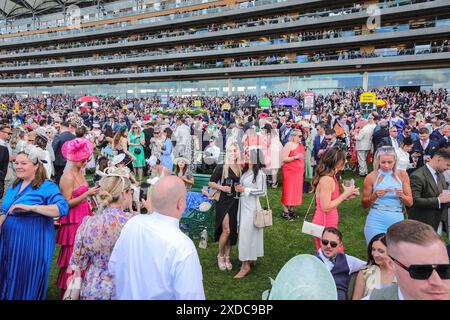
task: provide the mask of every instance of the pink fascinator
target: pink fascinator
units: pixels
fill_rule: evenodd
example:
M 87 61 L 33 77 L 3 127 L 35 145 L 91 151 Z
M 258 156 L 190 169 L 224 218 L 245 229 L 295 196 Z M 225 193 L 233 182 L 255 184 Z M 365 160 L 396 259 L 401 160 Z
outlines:
M 61 151 L 64 158 L 70 161 L 76 161 L 74 162 L 82 161 L 88 159 L 92 155 L 94 148 L 93 144 L 88 139 L 84 138 L 76 138 L 65 142 L 62 147 Z

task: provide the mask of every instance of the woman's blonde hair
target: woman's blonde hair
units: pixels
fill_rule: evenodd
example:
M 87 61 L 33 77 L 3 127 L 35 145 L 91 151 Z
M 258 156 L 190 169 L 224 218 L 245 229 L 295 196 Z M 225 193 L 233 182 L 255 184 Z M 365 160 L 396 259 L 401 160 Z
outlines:
M 99 195 L 97 196 L 101 207 L 104 208 L 108 206 L 112 203 L 115 203 L 121 200 L 121 195 L 125 190 L 130 189 L 131 185 L 128 172 L 123 168 L 115 168 L 105 168 L 105 174 L 102 178 L 99 183 L 100 187 Z
M 289 138 L 289 141 L 293 141 L 293 137 L 296 136 L 302 135 L 302 133 L 303 135 L 302 130 L 298 129 L 294 129 L 291 134 Z
M 228 174 L 230 166 L 234 164 L 235 165 L 237 165 L 238 169 L 238 177 L 240 177 L 242 171 L 241 160 L 241 151 L 239 146 L 237 142 L 231 142 L 231 143 L 227 145 L 223 168 L 222 177 L 222 181 L 228 178 Z M 234 147 L 237 151 L 237 155 L 236 162 L 232 164 L 230 164 L 228 160 L 229 156 L 229 150 Z
M 394 158 L 395 163 L 393 169 L 394 173 L 395 172 L 397 163 L 397 155 L 394 147 L 388 146 L 383 146 L 379 148 L 378 149 L 375 154 L 373 164 L 374 171 L 376 171 L 379 169 L 380 157 L 383 156 L 393 156 Z

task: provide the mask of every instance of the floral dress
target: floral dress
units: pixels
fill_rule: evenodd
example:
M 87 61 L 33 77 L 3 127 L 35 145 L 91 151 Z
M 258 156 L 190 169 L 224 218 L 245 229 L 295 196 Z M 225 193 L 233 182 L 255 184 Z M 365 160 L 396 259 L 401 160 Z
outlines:
M 80 294 L 80 300 L 108 300 L 115 299 L 115 282 L 108 270 L 108 264 L 111 253 L 123 227 L 127 221 L 135 215 L 135 213 L 124 212 L 117 208 L 106 208 L 99 214 L 95 216 L 85 218 L 82 223 L 77 232 L 75 240 L 73 253 L 70 262 L 70 269 L 74 271 L 86 271 Z

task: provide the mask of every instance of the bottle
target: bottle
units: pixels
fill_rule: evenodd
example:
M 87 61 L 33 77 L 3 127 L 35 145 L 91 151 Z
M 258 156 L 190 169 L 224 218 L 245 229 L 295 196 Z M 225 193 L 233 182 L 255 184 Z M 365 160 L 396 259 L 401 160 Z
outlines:
M 201 233 L 200 235 L 199 248 L 206 249 L 207 247 L 207 237 L 208 237 L 207 233 L 207 229 L 205 228 Z

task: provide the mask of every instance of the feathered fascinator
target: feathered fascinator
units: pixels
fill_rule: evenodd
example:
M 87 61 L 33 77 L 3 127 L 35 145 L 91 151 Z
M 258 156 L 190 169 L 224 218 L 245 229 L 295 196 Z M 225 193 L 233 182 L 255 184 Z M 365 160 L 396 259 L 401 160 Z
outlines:
M 45 159 L 45 151 L 40 148 L 36 146 L 31 144 L 27 144 L 23 149 L 22 152 L 23 152 L 28 155 L 29 160 L 36 164 L 38 163 L 38 161 L 42 163 L 47 163 L 47 161 Z

